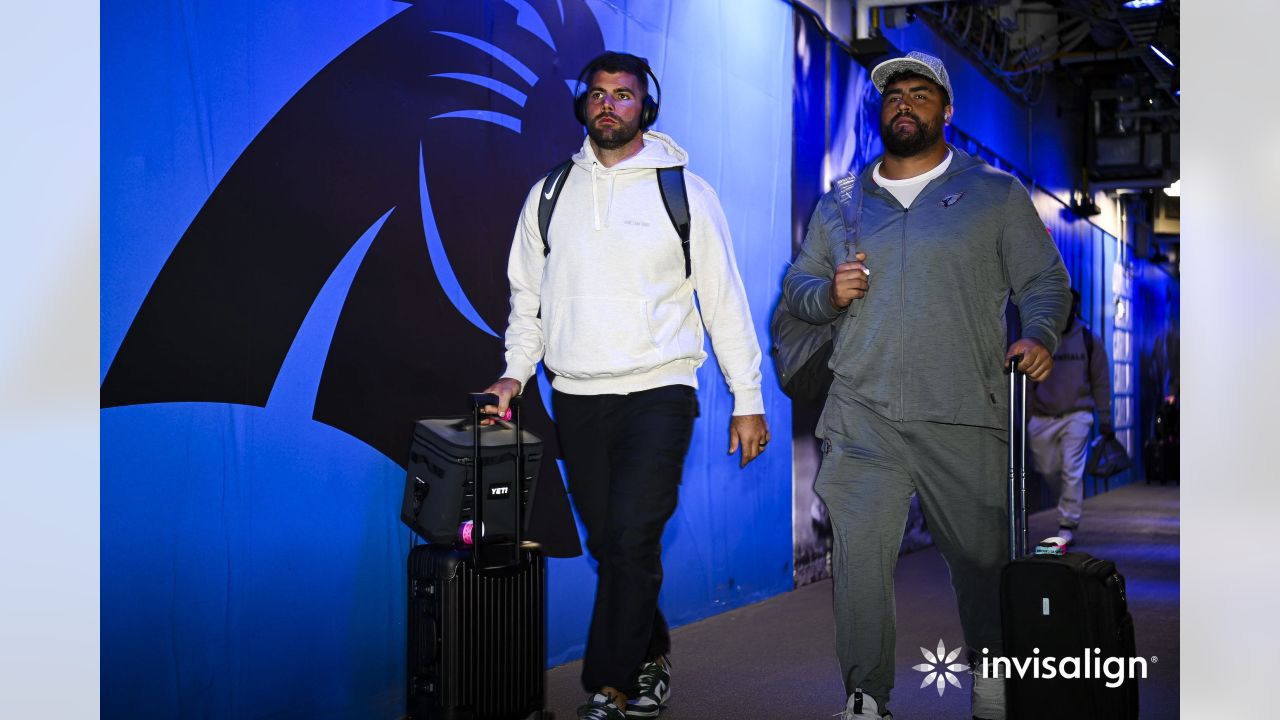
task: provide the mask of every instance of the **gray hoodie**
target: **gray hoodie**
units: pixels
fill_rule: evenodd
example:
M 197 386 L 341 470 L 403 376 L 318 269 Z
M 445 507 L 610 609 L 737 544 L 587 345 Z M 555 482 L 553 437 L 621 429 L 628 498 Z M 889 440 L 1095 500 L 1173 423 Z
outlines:
M 1097 411 L 1099 424 L 1112 426 L 1111 387 L 1108 356 L 1102 339 L 1090 328 L 1077 318 L 1072 318 L 1054 355 L 1054 368 L 1048 379 L 1034 385 L 1034 390 L 1029 397 L 1030 409 L 1033 415 L 1052 417 L 1079 411 Z M 1085 333 L 1092 337 L 1092 350 L 1085 341 Z
M 1022 318 L 1023 336 L 1037 339 L 1053 353 L 1070 307 L 1069 279 L 1059 254 L 1022 185 L 1014 178 L 953 147 L 953 160 L 945 173 L 931 181 L 907 209 L 872 180 L 872 162 L 860 176 L 864 196 L 857 250 L 868 254 L 864 264 L 871 270 L 868 294 L 841 313 L 830 306 L 828 292 L 836 264 L 854 259 L 847 247 L 838 207 L 830 192 L 822 197 L 811 218 L 801 252 L 786 276 L 783 289 L 794 314 L 812 323 L 839 322 L 830 366 L 835 376 L 831 393 L 859 402 L 891 421 L 928 421 L 999 428 L 1007 427 L 1008 393 L 1003 367 L 1007 343 L 1005 304 L 1010 292 Z

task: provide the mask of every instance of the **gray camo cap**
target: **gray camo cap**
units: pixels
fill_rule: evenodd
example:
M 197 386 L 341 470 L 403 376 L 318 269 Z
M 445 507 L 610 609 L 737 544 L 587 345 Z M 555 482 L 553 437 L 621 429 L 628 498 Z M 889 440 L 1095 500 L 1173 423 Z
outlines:
M 952 104 L 956 101 L 946 68 L 939 58 L 917 51 L 911 51 L 904 57 L 887 60 L 878 64 L 871 72 L 871 81 L 879 92 L 883 93 L 888 78 L 895 73 L 901 71 L 909 71 L 917 73 L 931 80 L 945 89 Z

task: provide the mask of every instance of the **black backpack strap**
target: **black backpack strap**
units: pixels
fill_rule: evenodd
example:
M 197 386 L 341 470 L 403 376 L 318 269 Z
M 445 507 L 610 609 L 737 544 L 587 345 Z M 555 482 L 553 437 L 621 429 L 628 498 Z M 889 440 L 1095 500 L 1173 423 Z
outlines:
M 572 165 L 572 160 L 567 160 L 554 168 L 548 173 L 543 184 L 538 210 L 539 229 L 544 249 L 544 257 L 550 253 L 548 234 L 551 217 Z
M 680 238 L 684 257 L 686 278 L 691 276 L 690 236 L 691 222 L 687 190 L 682 167 L 667 167 L 657 169 L 659 189 L 667 212 Z

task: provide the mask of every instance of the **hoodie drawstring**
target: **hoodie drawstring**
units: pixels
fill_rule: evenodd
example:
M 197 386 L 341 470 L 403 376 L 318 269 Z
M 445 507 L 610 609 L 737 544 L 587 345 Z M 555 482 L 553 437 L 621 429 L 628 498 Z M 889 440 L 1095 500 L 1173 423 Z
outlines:
M 593 227 L 596 231 L 601 229 L 601 224 L 598 199 L 596 185 L 596 173 L 597 163 L 592 162 L 591 167 L 591 182 L 593 205 Z
M 602 175 L 609 181 L 609 186 L 604 209 L 602 213 L 599 201 L 597 187 L 597 179 L 602 176 L 597 174 L 598 162 L 591 162 L 591 182 L 593 206 L 593 228 L 598 231 L 607 226 L 607 216 L 612 204 L 616 173 L 609 173 Z
M 609 185 L 604 210 L 603 224 L 608 227 L 608 216 L 612 207 L 613 201 L 613 197 L 617 173 L 608 173 L 607 177 Z

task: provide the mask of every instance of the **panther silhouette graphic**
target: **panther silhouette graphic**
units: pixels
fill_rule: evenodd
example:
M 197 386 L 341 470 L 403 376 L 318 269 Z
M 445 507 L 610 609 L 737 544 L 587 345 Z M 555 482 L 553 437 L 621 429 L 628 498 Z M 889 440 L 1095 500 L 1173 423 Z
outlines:
M 101 407 L 174 402 L 231 403 L 265 407 L 295 337 L 320 289 L 362 234 L 381 222 L 352 282 L 328 348 L 312 417 L 360 439 L 403 466 L 415 418 L 465 410 L 464 388 L 482 388 L 501 371 L 501 333 L 508 309 L 505 264 L 511 236 L 523 198 L 537 178 L 578 149 L 583 134 L 571 111 L 572 85 L 584 63 L 605 49 L 599 25 L 583 0 L 488 0 L 464 3 L 416 2 L 354 43 L 307 82 L 262 129 L 219 182 L 161 269 L 107 370 L 101 389 Z M 545 463 L 529 532 L 553 554 L 576 554 L 579 546 L 555 463 Z M 527 425 L 554 449 L 554 430 L 530 382 Z

